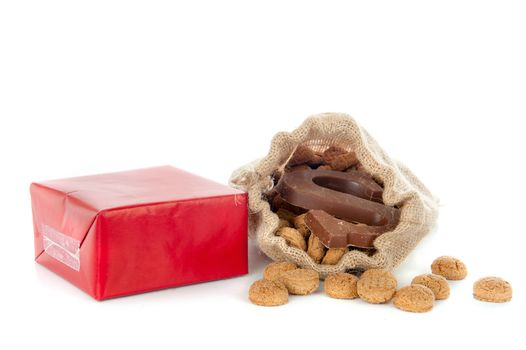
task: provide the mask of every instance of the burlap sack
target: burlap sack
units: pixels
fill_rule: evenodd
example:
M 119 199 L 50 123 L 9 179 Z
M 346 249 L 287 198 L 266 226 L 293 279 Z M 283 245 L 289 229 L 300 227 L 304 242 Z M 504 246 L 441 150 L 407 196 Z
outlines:
M 400 264 L 403 260 L 415 247 L 422 237 L 430 231 L 436 220 L 438 212 L 438 201 L 421 182 L 402 164 L 390 158 L 372 137 L 349 116 L 344 114 L 328 113 L 313 116 L 305 120 L 301 126 L 292 132 L 280 132 L 273 137 L 269 151 L 266 157 L 241 167 L 232 174 L 230 184 L 249 193 L 249 234 L 256 239 L 261 250 L 275 261 L 291 261 L 302 267 L 317 270 L 323 278 L 329 273 L 354 269 L 383 268 L 392 269 Z M 318 152 L 334 145 L 355 151 L 358 159 L 367 171 L 384 184 L 383 200 L 386 205 L 401 205 L 401 219 L 395 230 L 383 234 L 373 242 L 377 252 L 371 256 L 356 250 L 350 251 L 344 255 L 337 265 L 324 265 L 315 263 L 304 251 L 289 246 L 283 238 L 275 235 L 279 221 L 277 215 L 270 210 L 269 204 L 262 196 L 273 187 L 272 174 L 277 169 L 282 169 L 298 145 L 307 145 Z

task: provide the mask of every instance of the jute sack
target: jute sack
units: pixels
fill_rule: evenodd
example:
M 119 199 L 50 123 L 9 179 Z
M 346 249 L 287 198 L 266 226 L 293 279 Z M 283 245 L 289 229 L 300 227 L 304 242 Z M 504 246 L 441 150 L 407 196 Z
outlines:
M 249 193 L 249 236 L 255 237 L 261 250 L 272 259 L 276 261 L 290 261 L 302 267 L 317 270 L 323 278 L 329 273 L 358 269 L 381 268 L 392 269 L 400 264 L 435 223 L 438 213 L 438 201 L 407 167 L 389 157 L 373 138 L 348 115 L 335 113 L 326 113 L 309 117 L 294 132 L 279 132 L 273 137 L 269 151 L 266 157 L 241 167 L 232 174 L 230 184 Z M 278 216 L 271 211 L 269 203 L 263 197 L 274 185 L 272 177 L 275 172 L 283 169 L 288 160 L 299 145 L 306 145 L 317 151 L 322 152 L 330 146 L 338 146 L 355 152 L 364 169 L 384 185 L 383 200 L 386 205 L 398 205 L 401 209 L 400 221 L 394 231 L 386 232 L 373 242 L 377 252 L 370 256 L 358 250 L 348 251 L 336 265 L 317 264 L 305 251 L 289 246 L 283 238 L 275 235 L 279 221 Z

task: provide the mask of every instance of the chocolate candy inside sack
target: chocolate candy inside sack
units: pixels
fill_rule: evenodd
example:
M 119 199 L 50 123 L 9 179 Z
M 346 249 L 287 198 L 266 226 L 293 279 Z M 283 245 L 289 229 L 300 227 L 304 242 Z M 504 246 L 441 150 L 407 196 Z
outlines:
M 383 226 L 371 226 L 363 224 L 357 224 L 348 222 L 334 217 L 322 210 L 310 210 L 305 217 L 305 222 L 310 231 L 316 235 L 324 245 L 330 248 L 341 248 L 349 245 L 355 247 L 368 249 L 373 248 L 373 243 L 376 238 L 382 234 L 395 228 L 397 223 Z
M 312 232 L 329 248 L 341 248 L 350 245 L 365 248 L 371 248 L 376 237 L 383 233 L 393 229 L 399 221 L 400 213 L 399 209 L 382 204 L 383 189 L 368 175 L 357 171 L 343 172 L 328 170 L 312 170 L 307 167 L 299 167 L 284 174 L 278 184 L 276 190 L 285 201 L 295 206 L 309 210 L 305 218 L 305 222 Z

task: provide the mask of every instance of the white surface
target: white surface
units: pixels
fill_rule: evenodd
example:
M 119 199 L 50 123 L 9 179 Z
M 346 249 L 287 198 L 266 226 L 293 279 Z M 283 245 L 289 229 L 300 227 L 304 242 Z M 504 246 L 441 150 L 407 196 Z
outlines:
M 1 1 L 0 6 L 0 104 L 2 168 L 0 185 L 2 230 L 0 306 L 0 348 L 76 349 L 137 348 L 292 348 L 296 349 L 375 348 L 524 348 L 525 278 L 524 178 L 526 67 L 524 3 L 503 1 L 377 2 L 300 2 L 266 1 L 256 6 L 244 1 L 192 1 L 190 5 L 175 5 L 171 2 L 138 1 Z M 251 247 L 249 276 L 100 302 L 96 302 L 33 261 L 32 225 L 28 185 L 32 181 L 171 164 L 225 183 L 233 169 L 266 153 L 272 134 L 293 129 L 308 115 L 326 111 L 350 112 L 391 155 L 405 162 L 442 201 L 438 226 L 395 272 L 402 287 L 415 275 L 429 271 L 431 261 L 443 253 L 458 256 L 469 266 L 468 279 L 451 283 L 451 297 L 426 314 L 403 313 L 390 305 L 368 305 L 358 300 L 342 301 L 327 298 L 321 291 L 309 297 L 291 297 L 288 305 L 276 308 L 258 308 L 247 301 L 247 291 L 268 260 Z M 513 283 L 514 301 L 503 305 L 484 304 L 471 297 L 472 282 L 486 275 L 499 275 Z

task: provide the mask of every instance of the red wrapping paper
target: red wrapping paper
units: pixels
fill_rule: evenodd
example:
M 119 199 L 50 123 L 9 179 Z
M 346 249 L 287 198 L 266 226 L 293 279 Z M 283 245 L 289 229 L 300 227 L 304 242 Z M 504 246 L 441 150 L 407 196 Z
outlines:
M 31 184 L 31 191 L 35 244 L 35 260 L 72 283 L 98 300 L 171 287 L 238 276 L 248 273 L 247 242 L 247 194 L 172 167 L 161 167 L 35 183 Z

